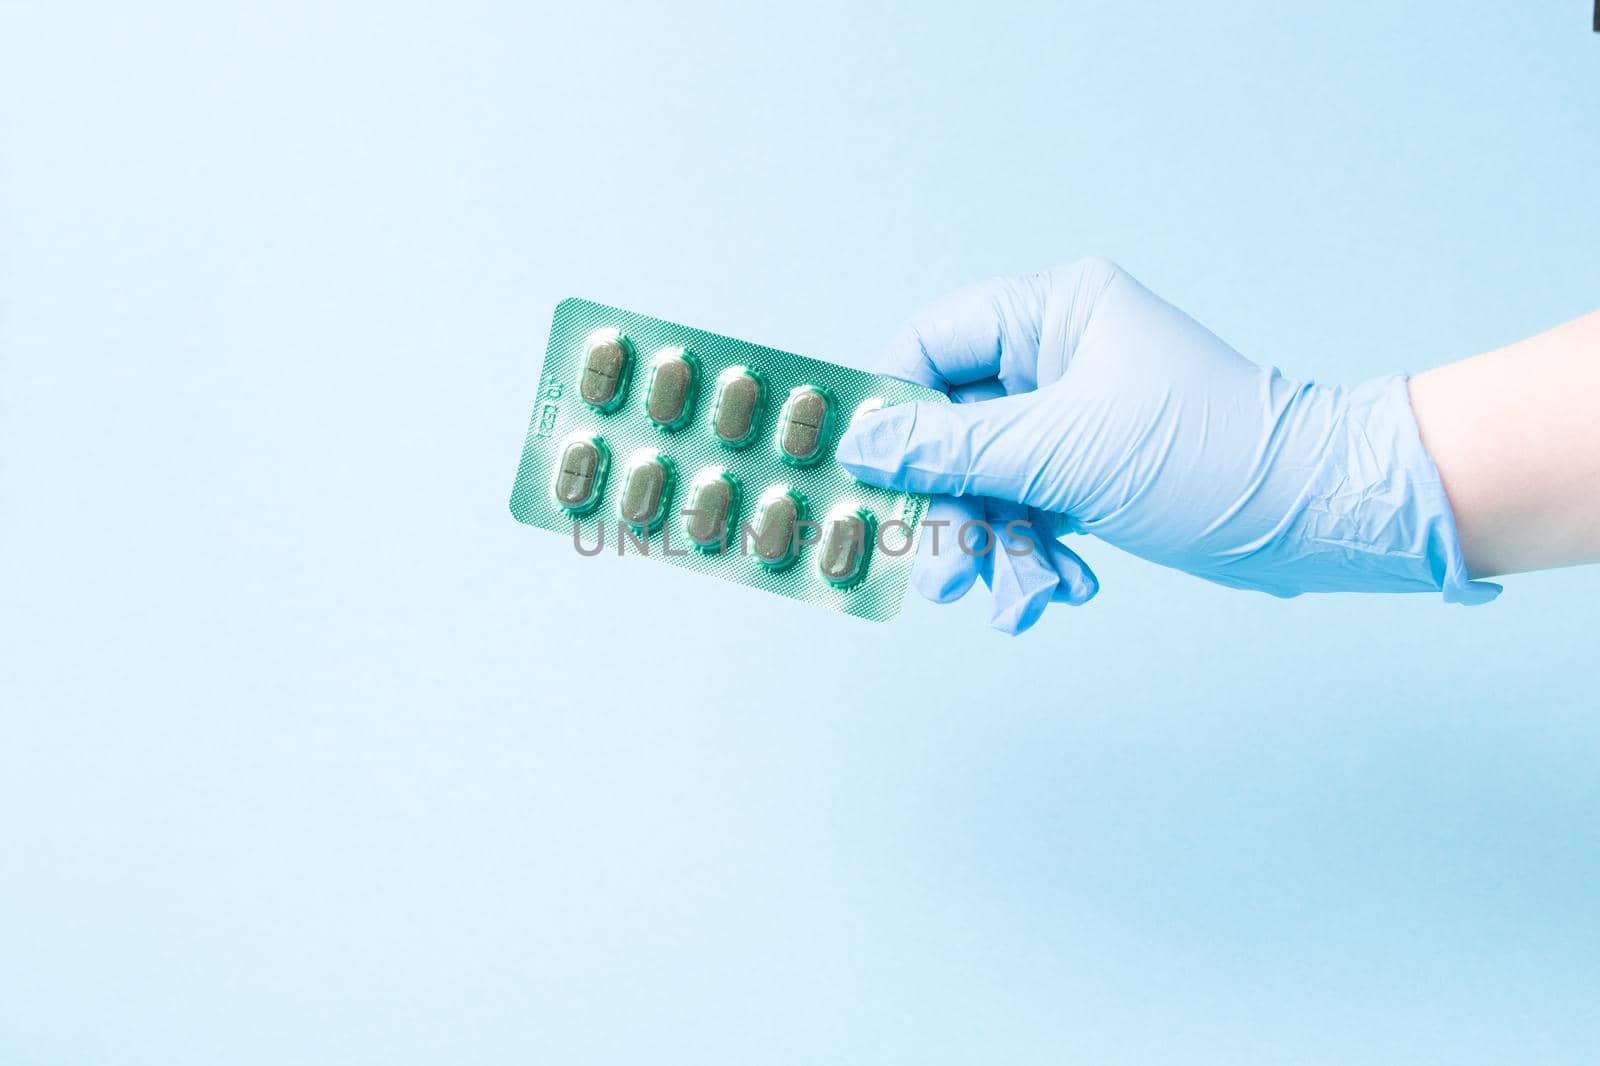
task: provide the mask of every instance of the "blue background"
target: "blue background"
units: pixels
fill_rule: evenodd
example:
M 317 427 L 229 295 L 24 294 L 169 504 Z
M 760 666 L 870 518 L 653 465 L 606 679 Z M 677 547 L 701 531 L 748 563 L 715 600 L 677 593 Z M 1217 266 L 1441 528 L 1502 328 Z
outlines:
M 1600 568 L 1515 578 L 1498 604 L 1468 611 L 1422 597 L 1272 599 L 1213 587 L 1086 543 L 1103 595 L 1015 642 L 988 631 L 980 598 L 873 626 L 640 560 L 578 560 L 561 539 L 515 524 L 506 510 L 553 304 L 572 293 L 860 366 L 914 306 L 968 280 L 1104 253 L 1261 362 L 1330 382 L 1423 367 L 1514 340 L 1600 305 L 1600 49 L 1587 4 L 1159 2 L 935 9 L 928 5 L 117 4 L 0 3 L 0 1061 L 32 1063 L 1579 1063 L 1600 1054 L 1600 705 L 1594 673 Z

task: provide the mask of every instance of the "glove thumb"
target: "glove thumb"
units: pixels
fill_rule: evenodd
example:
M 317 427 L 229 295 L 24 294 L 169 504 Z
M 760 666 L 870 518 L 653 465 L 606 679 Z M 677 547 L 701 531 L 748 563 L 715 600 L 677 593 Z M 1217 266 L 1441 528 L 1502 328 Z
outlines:
M 835 453 L 840 464 L 855 477 L 866 483 L 896 490 L 948 495 L 980 495 L 1025 504 L 1038 503 L 1028 498 L 1048 467 L 1053 449 L 1047 412 L 1041 400 L 1048 390 L 954 405 L 922 402 L 899 404 L 860 418 L 843 434 Z

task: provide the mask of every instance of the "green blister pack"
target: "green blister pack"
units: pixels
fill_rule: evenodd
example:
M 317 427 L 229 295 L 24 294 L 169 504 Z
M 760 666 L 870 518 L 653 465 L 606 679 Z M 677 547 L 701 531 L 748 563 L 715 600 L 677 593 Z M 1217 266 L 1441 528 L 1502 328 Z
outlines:
M 928 497 L 869 486 L 855 480 L 832 457 L 842 430 L 863 413 L 906 401 L 949 402 L 935 390 L 576 298 L 560 302 L 555 311 L 533 415 L 511 497 L 511 511 L 519 521 L 567 536 L 577 553 L 641 555 L 878 622 L 896 615 L 903 601 Z

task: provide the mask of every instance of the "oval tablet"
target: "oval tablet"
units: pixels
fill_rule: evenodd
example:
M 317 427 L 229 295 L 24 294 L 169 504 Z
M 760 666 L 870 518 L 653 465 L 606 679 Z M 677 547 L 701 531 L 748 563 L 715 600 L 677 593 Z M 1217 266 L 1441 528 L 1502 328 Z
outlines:
M 798 556 L 800 548 L 800 523 L 804 517 L 803 502 L 791 489 L 771 493 L 764 497 L 755 519 L 755 537 L 754 550 L 760 565 L 773 570 L 782 569 L 792 564 Z
M 703 551 L 713 552 L 722 550 L 726 546 L 737 509 L 739 486 L 731 473 L 719 468 L 710 468 L 697 476 L 690 490 L 689 496 L 682 509 L 685 533 L 696 547 Z
M 818 565 L 820 573 L 827 582 L 838 587 L 847 587 L 859 581 L 865 573 L 874 526 L 871 513 L 863 509 L 834 515 L 825 523 L 821 539 Z
M 554 492 L 557 502 L 568 511 L 581 513 L 592 508 L 599 501 L 608 458 L 603 441 L 597 437 L 571 440 L 563 449 L 556 465 Z
M 671 482 L 671 469 L 665 457 L 652 453 L 646 453 L 631 460 L 626 471 L 620 493 L 619 512 L 622 519 L 630 525 L 642 530 L 652 530 L 659 525 L 665 509 Z
M 729 447 L 740 447 L 750 442 L 756 430 L 763 384 L 754 371 L 742 366 L 728 368 L 718 379 L 718 386 L 712 418 L 713 431 L 719 442 Z
M 664 349 L 652 360 L 650 382 L 646 398 L 646 413 L 652 422 L 664 429 L 679 429 L 690 420 L 693 410 L 693 392 L 696 367 L 694 357 L 682 348 Z
M 828 425 L 831 405 L 828 396 L 815 386 L 801 386 L 792 391 L 784 406 L 777 440 L 784 460 L 797 465 L 808 465 L 821 457 L 823 443 Z
M 594 331 L 586 340 L 586 349 L 580 374 L 579 388 L 580 396 L 586 404 L 603 412 L 615 410 L 625 398 L 630 347 L 626 337 L 615 329 Z

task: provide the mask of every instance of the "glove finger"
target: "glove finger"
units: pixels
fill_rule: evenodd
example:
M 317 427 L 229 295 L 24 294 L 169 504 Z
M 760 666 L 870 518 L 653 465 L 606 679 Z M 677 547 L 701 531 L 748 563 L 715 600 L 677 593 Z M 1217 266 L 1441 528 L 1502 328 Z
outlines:
M 1051 513 L 1036 509 L 1030 509 L 1029 518 L 1038 532 L 1055 570 L 1062 581 L 1053 601 L 1076 606 L 1086 603 L 1099 592 L 1099 579 L 1077 553 L 1060 542 L 1060 538 L 1069 533 L 1082 532 L 1068 515 Z
M 1041 474 L 1051 467 L 1061 436 L 1062 405 L 1056 389 L 954 405 L 915 403 L 897 404 L 856 420 L 840 439 L 835 457 L 852 475 L 865 482 L 898 490 L 950 495 L 980 495 L 1052 509 L 1065 494 Z
M 1049 274 L 1035 274 L 993 278 L 955 291 L 919 309 L 889 344 L 881 361 L 884 373 L 944 391 L 985 378 L 996 378 L 1013 365 L 1031 366 L 1037 360 L 1041 320 L 1049 286 Z
M 1034 625 L 1062 586 L 1062 580 L 1055 569 L 1044 542 L 1050 538 L 1032 525 L 1027 509 L 1012 503 L 990 500 L 985 503 L 990 532 L 984 576 L 992 592 L 990 626 L 1011 635 L 1018 635 Z
M 956 538 L 960 530 L 970 522 L 983 519 L 985 515 L 982 498 L 937 496 L 930 503 L 912 577 L 912 584 L 922 596 L 936 603 L 949 603 L 961 598 L 969 591 L 980 575 L 980 559 L 973 551 L 963 550 Z M 990 378 L 951 389 L 951 397 L 954 403 L 967 403 L 1004 395 L 1004 389 L 997 379 Z
M 938 495 L 930 503 L 924 522 L 911 582 L 920 595 L 938 604 L 949 603 L 961 598 L 969 591 L 979 576 L 980 560 L 975 554 L 962 550 L 956 539 L 959 530 L 970 521 L 983 518 L 983 501 L 977 497 L 958 498 Z
M 1101 296 L 1127 274 L 1105 259 L 1087 258 L 1046 272 L 993 278 L 950 293 L 917 311 L 886 348 L 882 363 L 886 373 L 945 391 L 986 377 L 998 378 L 1012 395 L 1048 385 L 1061 378 Z
M 1007 390 L 998 378 L 990 377 L 971 383 L 951 388 L 949 395 L 954 403 L 972 403 L 1007 396 Z

